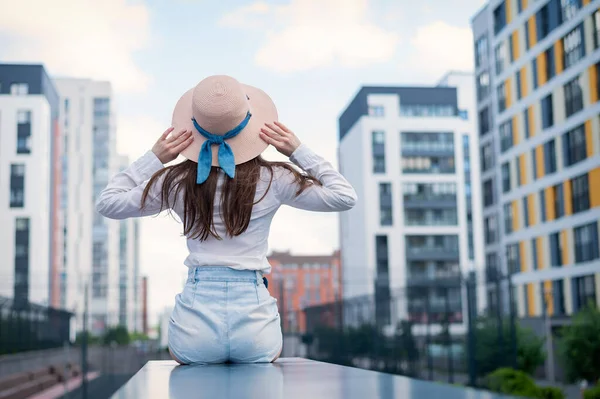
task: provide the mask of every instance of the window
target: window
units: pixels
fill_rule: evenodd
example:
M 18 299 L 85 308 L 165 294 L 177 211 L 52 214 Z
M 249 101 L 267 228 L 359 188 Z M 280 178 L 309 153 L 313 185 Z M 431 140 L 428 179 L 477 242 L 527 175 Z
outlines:
M 12 83 L 10 87 L 10 91 L 11 95 L 27 95 L 29 91 L 29 89 L 28 84 L 24 83 Z
M 486 255 L 486 269 L 485 273 L 486 277 L 486 282 L 490 283 L 491 282 L 495 282 L 500 276 L 500 271 L 498 265 L 498 257 L 496 253 L 490 253 Z
M 583 109 L 583 95 L 579 76 L 578 76 L 567 83 L 563 86 L 565 98 L 566 117 L 570 117 L 577 112 Z
M 490 126 L 490 118 L 489 109 L 490 108 L 486 107 L 480 111 L 479 114 L 479 132 L 480 136 L 482 136 L 489 132 Z
M 565 166 L 571 166 L 585 159 L 587 155 L 586 144 L 586 139 L 584 125 L 580 125 L 564 134 L 562 138 L 562 142 L 564 154 L 564 162 Z
M 373 173 L 385 173 L 385 132 L 381 131 L 373 131 L 372 134 L 372 142 L 373 164 Z
M 430 152 L 441 152 L 454 154 L 454 137 L 453 133 L 443 132 L 445 133 L 417 132 L 401 132 L 401 148 L 403 153 L 414 151 L 423 152 L 421 151 Z
M 552 188 L 555 200 L 554 203 L 555 216 L 556 218 L 557 219 L 563 216 L 564 216 L 564 203 L 563 188 L 563 184 L 561 183 Z
M 30 154 L 31 152 L 30 137 L 31 139 L 31 111 L 25 110 L 19 110 L 17 113 L 17 148 L 16 150 L 17 154 Z
M 475 46 L 475 60 L 477 68 L 487 63 L 488 53 L 488 43 L 487 36 L 482 36 L 476 41 Z
M 502 184 L 503 193 L 509 192 L 511 188 L 510 164 L 507 162 L 501 166 Z
M 468 110 L 459 110 L 458 113 L 459 118 L 463 120 L 468 120 Z
M 486 244 L 491 244 L 496 242 L 498 237 L 498 224 L 496 215 L 492 215 L 485 218 L 484 223 L 485 236 L 485 240 Z
M 456 183 L 404 183 L 403 188 L 404 202 L 415 201 L 449 201 L 456 202 Z
M 495 69 L 496 75 L 498 75 L 502 73 L 504 69 L 505 62 L 506 56 L 506 46 L 504 41 L 495 47 Z
M 401 104 L 400 109 L 400 115 L 410 117 L 449 117 L 457 115 L 457 111 L 456 107 L 451 105 L 437 104 Z
M 541 222 L 545 222 L 546 220 L 546 207 L 545 190 L 543 189 L 539 191 L 540 202 L 540 206 Z
M 574 232 L 575 262 L 578 263 L 591 261 L 600 258 L 598 232 L 597 224 L 594 220 L 594 222 L 574 228 Z
M 521 180 L 521 166 L 520 157 L 517 157 L 515 160 L 516 174 L 515 172 L 516 178 L 516 183 L 517 187 L 521 186 L 523 183 Z M 522 156 L 524 157 L 525 155 L 523 154 Z
M 519 248 L 518 244 L 511 244 L 506 246 L 507 261 L 508 271 L 512 274 L 520 272 L 520 261 Z
M 533 89 L 536 89 L 538 86 L 538 82 L 537 63 L 537 58 L 533 58 L 532 63 L 532 69 Z
M 574 278 L 572 281 L 574 294 L 574 306 L 573 313 L 574 313 L 588 306 L 595 306 L 596 302 L 596 296 L 595 277 L 592 273 L 592 275 Z
M 512 203 L 506 203 L 503 207 L 504 212 L 505 234 L 509 234 L 513 232 L 513 224 L 514 220 L 515 214 L 514 216 Z
M 489 74 L 486 70 L 478 76 L 477 81 L 477 97 L 480 101 L 486 97 L 488 96 L 490 89 L 490 79 Z
M 454 156 L 402 156 L 402 173 L 432 173 L 439 174 L 437 173 L 445 174 L 454 173 L 455 169 Z
M 528 108 L 523 111 L 524 132 L 525 138 L 529 138 L 530 136 L 529 116 Z
M 519 69 L 516 73 L 516 96 L 517 100 L 520 100 L 522 96 L 521 89 L 521 72 Z
M 377 105 L 372 105 L 374 106 L 369 106 L 368 111 L 369 116 L 379 117 L 383 117 L 385 114 L 385 110 L 383 106 Z
M 562 248 L 559 231 L 555 233 L 551 233 L 549 237 L 550 253 L 550 262 L 552 267 L 560 267 L 562 264 Z
M 533 270 L 538 270 L 539 268 L 538 260 L 537 251 L 536 239 L 535 238 L 531 240 L 531 249 L 533 264 Z
M 493 187 L 493 179 L 489 179 L 483 182 L 483 197 L 484 207 L 487 207 L 495 204 L 495 199 Z
M 30 222 L 28 218 L 23 218 L 19 217 L 15 219 L 15 247 L 14 270 L 14 300 L 24 304 L 28 301 L 29 291 L 29 257 L 30 247 L 29 236 Z
M 529 28 L 529 20 L 527 20 L 525 21 L 524 30 L 524 35 L 526 50 L 529 50 L 530 48 Z
M 564 291 L 563 280 L 557 280 L 552 282 L 552 288 L 554 303 L 554 315 L 564 315 L 566 312 L 564 297 Z
M 554 48 L 555 47 L 551 46 L 545 51 L 544 55 L 546 59 L 546 76 L 548 81 L 555 76 L 556 72 L 555 63 Z
M 391 183 L 379 183 L 380 207 L 380 224 L 383 226 L 391 226 L 393 221 L 392 216 L 392 202 Z
M 529 209 L 528 204 L 527 197 L 524 197 L 522 200 L 523 214 L 523 219 L 522 217 L 524 227 L 528 227 L 529 225 Z
M 560 0 L 561 6 L 561 12 L 562 22 L 566 22 L 573 18 L 581 7 L 581 0 Z
M 506 82 L 502 82 L 497 88 L 497 92 L 498 110 L 499 113 L 503 112 L 506 108 Z
M 536 158 L 535 149 L 534 147 L 531 151 L 532 167 L 532 179 L 535 180 L 536 180 L 537 174 L 537 165 Z
M 517 12 L 520 13 L 522 12 L 523 8 L 522 0 L 517 0 Z
M 482 171 L 486 171 L 493 167 L 494 165 L 494 156 L 492 142 L 485 144 L 481 147 L 481 167 Z
M 536 14 L 537 39 L 538 43 L 539 42 L 548 35 L 551 29 L 550 26 L 549 15 L 549 11 L 550 3 L 548 3 L 539 10 Z
M 506 24 L 506 8 L 504 0 L 493 12 L 494 22 L 494 30 L 495 34 L 497 34 L 503 29 Z
M 377 274 L 378 278 L 388 278 L 388 239 L 386 235 L 376 235 L 376 258 Z
M 405 209 L 404 212 L 405 216 L 404 218 L 406 226 L 454 226 L 458 224 L 457 212 L 456 208 L 449 208 L 445 209 Z
M 571 179 L 572 196 L 572 201 L 573 213 L 578 213 L 590 209 L 589 182 L 587 173 Z
M 582 25 L 579 25 L 565 36 L 562 38 L 563 43 L 564 55 L 564 68 L 566 69 L 575 64 L 584 57 L 585 53 L 585 49 L 583 44 L 583 30 Z
M 600 47 L 600 9 L 596 10 L 593 14 L 594 35 L 594 42 L 595 48 L 596 48 Z
M 508 120 L 500 125 L 499 129 L 501 152 L 505 152 L 513 146 L 513 137 L 512 124 L 512 120 Z
M 11 164 L 10 191 L 10 208 L 23 208 L 24 206 L 25 167 L 25 164 Z
M 544 160 L 545 174 L 547 175 L 555 172 L 557 168 L 556 161 L 555 139 L 552 139 L 544 144 Z
M 542 99 L 541 105 L 542 107 L 542 124 L 543 130 L 553 126 L 554 121 L 553 118 L 553 107 L 552 94 L 549 95 Z

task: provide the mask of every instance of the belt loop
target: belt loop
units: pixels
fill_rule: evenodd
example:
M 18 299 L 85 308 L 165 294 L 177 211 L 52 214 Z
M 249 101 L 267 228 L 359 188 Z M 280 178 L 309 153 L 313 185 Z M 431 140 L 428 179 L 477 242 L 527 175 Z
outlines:
M 255 272 L 256 276 L 256 284 L 257 286 L 261 284 L 262 280 L 262 273 L 261 275 L 260 271 L 256 270 Z

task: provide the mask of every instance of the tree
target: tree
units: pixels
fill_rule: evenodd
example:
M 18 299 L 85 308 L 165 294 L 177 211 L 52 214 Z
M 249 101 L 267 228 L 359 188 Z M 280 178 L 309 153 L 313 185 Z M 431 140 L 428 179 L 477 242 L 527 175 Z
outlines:
M 103 343 L 106 345 L 110 344 L 114 342 L 119 345 L 126 345 L 130 343 L 130 338 L 127 329 L 123 326 L 118 326 L 107 330 L 103 338 Z
M 475 358 L 478 376 L 484 376 L 502 367 L 511 367 L 513 362 L 512 353 L 513 353 L 509 323 L 503 322 L 500 328 L 495 320 L 489 319 L 481 319 L 476 323 L 475 330 L 475 352 L 473 355 Z M 544 339 L 537 337 L 531 330 L 516 326 L 517 350 L 517 369 L 525 372 L 530 375 L 545 361 L 545 355 L 543 351 Z
M 589 306 L 576 314 L 573 319 L 573 324 L 562 329 L 561 352 L 562 360 L 566 370 L 567 377 L 572 381 L 583 379 L 596 384 L 600 379 L 600 312 L 596 307 Z

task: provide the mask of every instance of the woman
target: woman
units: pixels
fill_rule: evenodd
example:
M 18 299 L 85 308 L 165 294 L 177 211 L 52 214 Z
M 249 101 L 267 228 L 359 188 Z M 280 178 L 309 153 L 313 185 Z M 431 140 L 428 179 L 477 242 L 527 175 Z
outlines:
M 211 76 L 184 94 L 175 106 L 171 128 L 163 133 L 151 150 L 122 172 L 115 175 L 100 195 L 96 207 L 99 213 L 108 218 L 117 219 L 154 215 L 165 209 L 174 211 L 182 221 L 189 251 L 185 264 L 189 269 L 187 282 L 182 292 L 177 296 L 169 327 L 169 349 L 173 358 L 181 364 L 236 362 L 245 363 L 272 362 L 278 358 L 282 349 L 282 336 L 276 300 L 268 293 L 263 276 L 271 269 L 266 257 L 271 220 L 280 206 L 285 205 L 312 211 L 344 211 L 352 208 L 356 200 L 355 190 L 331 165 L 302 144 L 293 132 L 277 121 L 277 111 L 271 99 L 262 90 L 243 84 L 228 76 Z M 265 161 L 260 155 L 270 144 L 292 161 L 303 173 L 287 163 Z M 168 167 L 162 166 L 176 159 L 180 153 L 188 160 Z

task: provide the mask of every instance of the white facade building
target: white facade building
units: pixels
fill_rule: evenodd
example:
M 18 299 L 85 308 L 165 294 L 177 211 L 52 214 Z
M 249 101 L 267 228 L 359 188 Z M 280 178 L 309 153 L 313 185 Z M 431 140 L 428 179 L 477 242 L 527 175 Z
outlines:
M 0 65 L 0 188 L 0 255 L 0 296 L 14 298 L 15 304 L 28 302 L 57 307 L 57 261 L 61 255 L 57 253 L 60 247 L 57 222 L 57 180 L 56 165 L 58 148 L 57 138 L 58 96 L 42 65 Z
M 430 314 L 445 312 L 447 296 L 454 323 L 461 324 L 464 312 L 460 278 L 482 267 L 483 257 L 481 250 L 481 212 L 477 210 L 480 198 L 478 179 L 477 137 L 473 119 L 474 101 L 472 75 L 451 72 L 438 87 L 362 87 L 339 119 L 340 139 L 339 150 L 340 170 L 356 189 L 359 199 L 355 208 L 340 215 L 343 294 L 344 299 L 365 295 L 374 296 L 376 303 L 390 303 L 389 298 L 398 298 L 394 306 L 376 306 L 376 316 L 383 324 L 394 325 L 400 320 L 424 321 L 426 301 Z M 431 287 L 428 300 L 423 297 L 423 287 Z M 442 297 L 439 288 L 444 290 Z
M 63 263 L 65 302 L 67 308 L 76 307 L 78 315 L 82 313 L 84 286 L 88 284 L 90 299 L 90 328 L 92 334 L 99 335 L 107 328 L 119 324 L 119 285 L 120 269 L 119 254 L 120 222 L 106 219 L 95 212 L 94 205 L 98 194 L 106 185 L 110 177 L 117 169 L 115 130 L 115 115 L 110 82 L 66 78 L 54 80 L 61 96 L 61 125 L 63 129 L 63 142 L 67 149 L 63 169 L 64 188 L 63 193 L 65 236 L 64 246 L 66 255 Z

